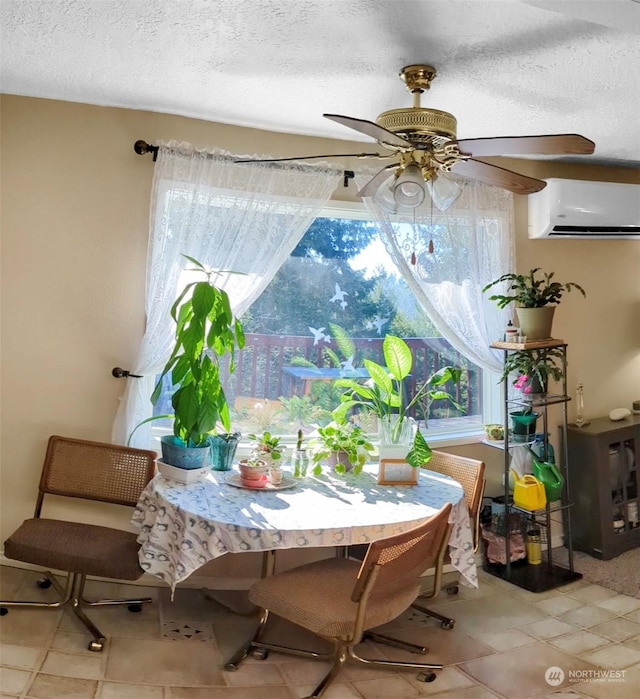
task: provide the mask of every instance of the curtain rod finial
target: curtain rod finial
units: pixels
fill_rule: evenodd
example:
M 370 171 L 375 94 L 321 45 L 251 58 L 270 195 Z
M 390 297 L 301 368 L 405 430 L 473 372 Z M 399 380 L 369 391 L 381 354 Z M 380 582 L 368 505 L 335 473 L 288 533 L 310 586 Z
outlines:
M 153 160 L 155 161 L 157 157 L 158 151 L 158 146 L 154 146 L 149 144 L 143 140 L 137 140 L 134 144 L 134 151 L 139 155 L 144 155 L 149 153 L 153 153 Z

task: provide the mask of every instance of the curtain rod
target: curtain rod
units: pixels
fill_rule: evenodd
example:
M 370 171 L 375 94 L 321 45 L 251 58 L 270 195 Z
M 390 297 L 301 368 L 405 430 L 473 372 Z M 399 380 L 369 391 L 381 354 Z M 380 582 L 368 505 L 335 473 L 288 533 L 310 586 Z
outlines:
M 157 159 L 159 147 L 149 144 L 143 140 L 137 140 L 134 145 L 134 151 L 139 155 L 145 155 L 151 153 L 153 154 L 153 161 L 154 163 Z M 343 186 L 348 188 L 349 180 L 355 177 L 354 171 L 350 170 L 343 170 Z

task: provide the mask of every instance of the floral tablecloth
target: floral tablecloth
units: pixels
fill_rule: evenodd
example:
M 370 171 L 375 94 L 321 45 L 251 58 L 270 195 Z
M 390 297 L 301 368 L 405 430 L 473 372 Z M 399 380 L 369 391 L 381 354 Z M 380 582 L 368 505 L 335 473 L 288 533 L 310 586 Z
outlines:
M 473 539 L 462 487 L 449 477 L 422 469 L 416 486 L 383 486 L 376 483 L 377 465 L 367 466 L 362 474 L 308 476 L 289 489 L 273 491 L 239 489 L 225 482 L 234 472 L 212 472 L 202 481 L 186 485 L 157 476 L 145 488 L 135 509 L 132 524 L 139 530 L 140 564 L 145 571 L 166 581 L 172 588 L 210 560 L 231 552 L 264 551 L 304 547 L 336 547 L 365 543 L 397 534 L 415 526 L 433 514 L 447 502 L 454 504 L 450 520 L 453 526 L 449 543 L 450 562 L 461 573 L 461 583 L 477 588 L 477 574 L 473 550 Z

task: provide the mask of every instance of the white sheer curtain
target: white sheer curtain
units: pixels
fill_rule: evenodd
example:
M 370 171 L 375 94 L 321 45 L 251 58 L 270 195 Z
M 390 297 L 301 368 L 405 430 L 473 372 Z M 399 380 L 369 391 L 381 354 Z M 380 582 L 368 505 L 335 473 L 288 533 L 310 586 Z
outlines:
M 275 165 L 267 163 L 238 164 L 230 154 L 221 150 L 201 151 L 188 144 L 169 142 L 160 144 L 154 171 L 151 201 L 146 290 L 146 329 L 133 373 L 143 376 L 139 379 L 129 379 L 114 422 L 112 438 L 115 443 L 125 443 L 131 431 L 138 423 L 152 414 L 150 399 L 155 379 L 169 357 L 173 342 L 174 324 L 170 317 L 170 309 L 182 284 L 180 277 L 188 263 L 181 254 L 186 254 L 214 269 L 237 271 L 245 274 L 220 275 L 216 283 L 229 293 L 234 313 L 240 317 L 266 287 L 319 212 L 326 204 L 342 177 L 341 171 L 321 165 L 310 166 L 289 162 Z M 150 443 L 151 424 L 137 430 L 131 442 L 132 446 L 147 447 Z
M 381 236 L 399 271 L 438 330 L 453 347 L 478 366 L 493 371 L 501 371 L 502 354 L 488 347 L 493 342 L 502 338 L 505 326 L 511 317 L 511 310 L 501 310 L 481 291 L 485 285 L 505 273 L 513 271 L 514 254 L 513 231 L 513 195 L 508 191 L 471 181 L 457 180 L 463 191 L 456 202 L 444 213 L 431 204 L 429 195 L 421 206 L 406 214 L 390 214 L 367 197 L 367 206 L 380 226 Z M 372 172 L 357 174 L 356 181 L 360 188 L 371 178 Z M 429 252 L 431 240 L 434 252 Z

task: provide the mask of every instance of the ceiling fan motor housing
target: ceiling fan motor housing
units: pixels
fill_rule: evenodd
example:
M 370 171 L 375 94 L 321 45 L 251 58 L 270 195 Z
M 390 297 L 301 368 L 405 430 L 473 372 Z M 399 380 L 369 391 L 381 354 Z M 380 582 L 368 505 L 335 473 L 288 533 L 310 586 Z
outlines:
M 452 114 L 439 110 L 423 108 L 406 108 L 386 111 L 379 115 L 376 122 L 379 126 L 405 138 L 418 147 L 422 145 L 426 146 L 439 145 L 443 142 L 457 139 L 457 120 Z

